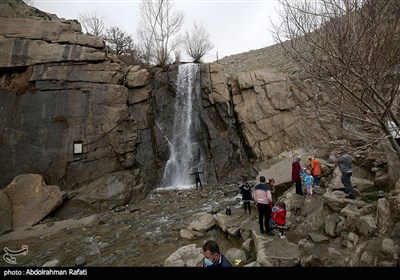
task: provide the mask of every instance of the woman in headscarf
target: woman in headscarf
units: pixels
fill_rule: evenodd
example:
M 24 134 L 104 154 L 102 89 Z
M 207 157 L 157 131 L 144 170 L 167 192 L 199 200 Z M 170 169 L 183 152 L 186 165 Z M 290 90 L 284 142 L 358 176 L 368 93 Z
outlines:
M 301 175 L 301 166 L 300 164 L 301 156 L 297 155 L 293 158 L 292 167 L 292 180 L 295 184 L 296 188 L 296 194 L 301 195 L 303 195 L 301 178 L 300 173 Z

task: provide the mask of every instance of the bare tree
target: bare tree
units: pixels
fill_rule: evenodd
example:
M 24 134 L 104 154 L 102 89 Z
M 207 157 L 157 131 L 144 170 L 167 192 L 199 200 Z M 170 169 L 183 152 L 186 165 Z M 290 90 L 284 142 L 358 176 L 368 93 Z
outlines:
M 106 32 L 104 36 L 104 40 L 107 46 L 112 52 L 116 54 L 119 59 L 128 65 L 140 65 L 145 68 L 148 65 L 145 65 L 145 61 L 143 53 L 139 50 L 138 46 L 134 44 L 132 36 L 121 30 L 115 26 L 110 28 L 106 29 Z
M 143 50 L 146 54 L 148 63 L 152 62 L 160 66 L 164 66 L 171 62 L 172 58 L 171 55 L 174 51 L 179 46 L 180 42 L 179 40 L 174 40 L 174 38 L 180 30 L 184 20 L 184 16 L 183 12 L 173 10 L 173 0 L 142 0 L 140 5 L 141 11 L 141 20 L 138 32 L 138 36 Z
M 134 45 L 132 37 L 118 28 L 118 27 L 114 26 L 115 27 L 108 28 L 106 31 L 106 35 L 104 36 L 104 40 L 105 40 L 107 45 L 118 55 L 121 55 L 133 49 Z
M 375 132 L 375 140 L 382 137 L 390 140 L 392 150 L 400 158 L 400 147 L 391 134 L 389 123 L 400 128 L 400 111 L 399 106 L 400 88 L 400 7 L 396 0 L 323 0 L 307 1 L 279 0 L 282 8 L 281 15 L 282 22 L 280 26 L 276 26 L 276 39 L 286 51 L 302 68 L 309 75 L 329 94 L 331 107 L 347 125 L 343 128 L 351 128 L 357 123 L 362 125 L 363 129 Z
M 200 62 L 204 55 L 208 52 L 213 49 L 214 45 L 211 42 L 209 38 L 209 34 L 207 30 L 204 25 L 200 24 L 194 23 L 191 32 L 186 31 L 184 43 L 185 45 L 185 50 L 189 56 L 193 58 L 195 62 Z
M 82 24 L 82 25 L 86 32 L 92 35 L 97 37 L 101 37 L 103 36 L 104 26 L 104 18 L 103 16 L 99 16 L 97 12 L 93 11 L 89 12 L 84 12 L 79 14 L 79 19 Z

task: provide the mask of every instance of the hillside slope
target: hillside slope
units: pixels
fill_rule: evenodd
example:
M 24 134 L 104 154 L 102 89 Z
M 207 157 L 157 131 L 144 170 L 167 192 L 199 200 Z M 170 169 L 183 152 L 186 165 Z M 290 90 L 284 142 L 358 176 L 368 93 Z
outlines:
M 273 69 L 279 72 L 290 74 L 295 74 L 298 70 L 293 61 L 288 56 L 284 54 L 284 51 L 280 44 L 276 44 L 271 46 L 246 52 L 233 55 L 227 56 L 219 60 L 218 63 L 224 66 L 224 72 L 235 77 L 238 73 L 245 72 L 266 69 Z

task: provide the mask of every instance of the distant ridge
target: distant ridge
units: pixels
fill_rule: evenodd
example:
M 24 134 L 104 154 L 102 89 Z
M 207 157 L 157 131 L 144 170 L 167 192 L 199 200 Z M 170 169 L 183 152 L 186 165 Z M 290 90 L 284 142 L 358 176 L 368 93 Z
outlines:
M 218 63 L 224 66 L 224 72 L 232 76 L 237 76 L 240 72 L 245 72 L 266 69 L 272 69 L 276 71 L 291 74 L 297 73 L 298 69 L 293 62 L 288 56 L 284 54 L 284 51 L 280 44 L 276 44 L 271 46 L 246 52 L 233 55 L 227 56 L 219 60 Z

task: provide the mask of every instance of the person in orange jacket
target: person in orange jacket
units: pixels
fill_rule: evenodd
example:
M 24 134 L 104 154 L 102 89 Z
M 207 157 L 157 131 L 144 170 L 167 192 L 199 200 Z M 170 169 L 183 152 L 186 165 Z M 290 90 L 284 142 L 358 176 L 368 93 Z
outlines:
M 317 186 L 315 187 L 320 187 L 320 181 L 321 169 L 321 165 L 319 161 L 314 157 L 311 156 L 308 158 L 310 162 L 310 167 L 309 169 L 314 179 L 314 184 Z

